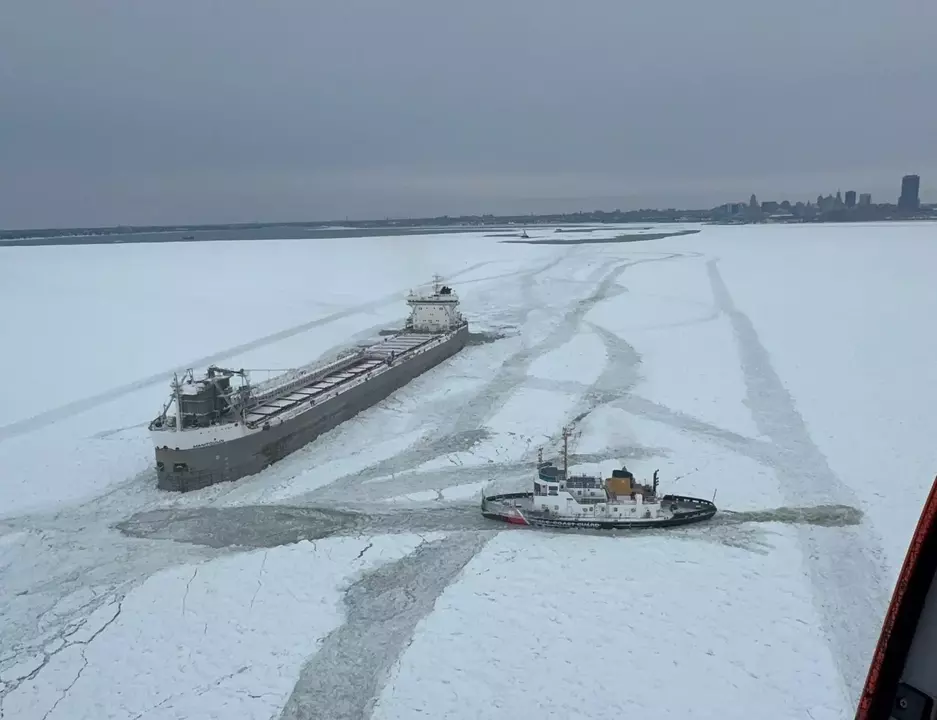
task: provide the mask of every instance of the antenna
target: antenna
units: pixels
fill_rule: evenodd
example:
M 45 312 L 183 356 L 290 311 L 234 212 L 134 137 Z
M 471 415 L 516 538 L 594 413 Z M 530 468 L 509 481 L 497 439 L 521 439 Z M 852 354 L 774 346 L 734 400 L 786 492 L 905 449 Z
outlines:
M 177 373 L 174 372 L 172 386 L 173 394 L 175 402 L 175 408 L 176 424 L 175 431 L 180 433 L 183 429 L 183 424 L 184 418 L 182 409 L 181 392 L 181 385 L 179 381 Z M 183 379 L 186 378 L 184 374 Z
M 568 441 L 571 433 L 569 426 L 564 426 L 562 430 L 563 444 L 564 478 L 568 478 Z

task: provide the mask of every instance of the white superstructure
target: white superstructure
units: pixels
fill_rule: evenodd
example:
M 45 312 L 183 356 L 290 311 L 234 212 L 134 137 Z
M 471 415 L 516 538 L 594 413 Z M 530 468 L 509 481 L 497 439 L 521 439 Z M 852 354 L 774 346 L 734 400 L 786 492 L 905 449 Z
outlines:
M 459 299 L 457 295 L 450 287 L 440 284 L 441 278 L 435 275 L 433 294 L 425 296 L 416 295 L 411 291 L 406 301 L 412 310 L 405 326 L 408 331 L 419 333 L 446 333 L 459 327 L 466 322 L 458 309 Z
M 646 520 L 655 520 L 662 517 L 662 506 L 659 500 L 653 497 L 646 502 L 643 493 L 639 491 L 630 493 L 625 497 L 612 496 L 602 484 L 600 479 L 586 476 L 572 477 L 565 481 L 559 478 L 552 480 L 542 476 L 535 481 L 531 507 L 532 511 L 571 519 Z M 673 514 L 667 512 L 664 516 L 669 517 Z

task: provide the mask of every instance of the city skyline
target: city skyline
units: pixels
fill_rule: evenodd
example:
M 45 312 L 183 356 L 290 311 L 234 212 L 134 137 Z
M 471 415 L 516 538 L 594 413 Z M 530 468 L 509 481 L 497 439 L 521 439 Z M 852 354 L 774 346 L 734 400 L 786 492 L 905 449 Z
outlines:
M 539 211 L 519 210 L 498 213 L 486 211 L 474 212 L 457 212 L 419 215 L 391 214 L 341 218 L 333 217 L 270 218 L 241 221 L 229 221 L 221 219 L 205 222 L 167 222 L 163 223 L 121 222 L 104 223 L 96 225 L 40 226 L 22 227 L 0 226 L 0 232 L 12 233 L 11 238 L 18 231 L 26 232 L 41 229 L 111 229 L 121 227 L 170 227 L 262 224 L 262 225 L 292 224 L 305 222 L 318 223 L 342 222 L 375 223 L 385 220 L 397 222 L 406 220 L 423 221 L 439 218 L 479 217 L 488 216 L 498 217 L 543 216 L 556 215 L 633 213 L 645 210 L 652 213 L 671 210 L 676 212 L 705 213 L 712 211 L 717 215 L 720 208 L 741 208 L 750 206 L 759 196 L 753 192 L 747 201 L 722 202 L 708 207 L 697 207 L 677 204 L 647 205 L 629 207 L 621 202 L 622 198 L 614 196 L 602 198 L 605 202 L 592 207 L 575 202 L 572 207 L 563 207 L 563 202 L 548 198 L 538 199 Z M 927 187 L 920 184 L 920 175 L 908 174 L 901 177 L 901 186 L 895 199 L 877 198 L 871 193 L 853 190 L 819 193 L 815 199 L 804 193 L 785 196 L 765 195 L 757 202 L 760 212 L 775 212 L 780 207 L 786 209 L 798 205 L 829 210 L 868 206 L 900 208 L 899 199 L 908 178 L 916 178 L 916 189 Z M 921 208 L 937 206 L 937 202 L 929 202 L 927 198 L 918 196 L 918 202 Z M 850 205 L 848 197 L 851 191 L 854 195 L 854 203 Z
M 828 200 L 834 200 L 837 205 L 848 208 L 869 205 L 881 205 L 894 206 L 904 210 L 912 211 L 929 204 L 926 199 L 922 200 L 920 192 L 921 184 L 921 177 L 917 174 L 906 174 L 901 177 L 900 186 L 896 199 L 893 201 L 888 198 L 872 200 L 873 194 L 864 190 L 860 191 L 852 188 L 843 191 L 840 187 L 834 192 L 818 193 L 815 205 L 821 205 Z M 809 205 L 814 204 L 808 199 L 791 202 L 787 197 L 778 204 L 802 204 Z M 749 200 L 749 205 L 754 205 L 758 193 L 752 193 Z M 732 202 L 733 205 L 745 205 L 740 202 Z
M 891 179 L 910 170 L 925 179 L 921 199 L 933 198 L 937 173 L 937 146 L 926 142 L 937 101 L 926 89 L 937 68 L 929 33 L 937 19 L 937 5 L 910 0 L 821 3 L 798 0 L 776 6 L 730 0 L 629 3 L 601 0 L 574 4 L 543 0 L 449 4 L 426 0 L 390 4 L 367 0 L 338 3 L 191 2 L 180 0 L 145 3 L 8 0 L 0 28 L 0 67 L 4 67 L 4 112 L 0 117 L 0 227 L 83 226 L 117 223 L 179 223 L 560 211 L 600 207 L 712 207 L 734 196 L 812 197 L 831 188 L 864 187 L 876 197 L 891 196 Z
M 636 208 L 611 207 L 560 209 L 555 207 L 542 212 L 477 213 L 448 213 L 437 215 L 410 215 L 352 218 L 285 218 L 242 222 L 170 223 L 114 223 L 94 225 L 16 227 L 0 227 L 0 242 L 9 242 L 21 238 L 53 237 L 85 232 L 110 234 L 130 231 L 137 232 L 190 229 L 226 229 L 245 228 L 353 226 L 360 227 L 449 225 L 472 224 L 497 224 L 507 222 L 542 223 L 573 223 L 672 222 L 677 221 L 702 222 L 735 219 L 746 222 L 783 222 L 787 221 L 834 222 L 890 220 L 908 218 L 937 220 L 937 203 L 921 202 L 917 212 L 902 211 L 895 203 L 872 203 L 870 193 L 858 193 L 856 205 L 850 206 L 832 194 L 805 201 L 758 201 L 756 218 L 749 217 L 739 211 L 749 207 L 749 203 L 725 203 L 709 208 L 652 207 Z M 851 209 L 865 214 L 843 216 L 840 211 Z

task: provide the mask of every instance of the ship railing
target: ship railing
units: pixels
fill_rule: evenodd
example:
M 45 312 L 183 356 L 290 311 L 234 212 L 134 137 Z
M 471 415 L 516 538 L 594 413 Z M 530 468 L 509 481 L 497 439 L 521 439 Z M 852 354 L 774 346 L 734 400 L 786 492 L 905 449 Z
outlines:
M 344 353 L 329 363 L 322 365 L 309 365 L 256 386 L 252 393 L 248 410 L 257 405 L 306 386 L 330 374 L 351 364 L 356 360 L 364 357 L 365 349 L 356 349 Z
M 658 499 L 662 504 L 675 502 L 687 506 L 694 506 L 702 509 L 715 508 L 715 502 L 702 498 L 671 494 L 664 494 Z
M 457 331 L 462 328 L 468 326 L 468 321 L 460 313 L 455 322 L 451 322 L 445 326 L 438 326 L 431 329 L 424 327 L 419 329 L 415 329 L 412 319 L 408 318 L 403 328 L 406 332 L 418 334 L 441 335 Z
M 318 405 L 332 399 L 341 393 L 345 392 L 350 387 L 368 380 L 374 375 L 374 369 L 338 383 L 330 389 L 306 399 L 298 400 L 273 412 L 264 415 L 262 419 L 244 421 L 248 427 L 255 428 L 277 419 L 284 414 L 294 410 L 298 407 L 306 404 L 310 406 Z M 249 414 L 252 409 L 264 403 L 257 403 L 245 409 L 244 414 Z
M 294 383 L 294 387 L 280 386 L 275 391 L 264 396 L 252 395 L 251 402 L 243 408 L 243 415 L 247 415 L 255 408 L 269 400 L 284 396 L 290 390 L 309 386 L 322 377 L 334 372 L 339 368 L 351 366 L 355 360 L 375 360 L 388 361 L 388 356 L 369 352 L 372 348 L 364 347 L 342 356 L 335 361 L 303 376 Z M 331 388 L 307 399 L 299 400 L 274 412 L 265 414 L 263 419 L 245 421 L 249 427 L 258 427 L 285 414 L 304 404 L 317 405 L 333 398 L 353 386 L 369 380 L 379 369 L 372 368 L 336 384 Z M 397 355 L 391 365 L 395 364 L 401 360 L 430 350 L 437 346 L 437 341 L 432 341 L 404 351 Z
M 504 493 L 488 496 L 483 495 L 482 500 L 482 508 L 517 508 L 517 500 L 529 499 L 533 496 L 533 492 L 517 492 L 513 493 Z
M 379 343 L 368 347 L 364 349 L 365 359 L 378 360 L 384 362 L 390 361 L 391 354 L 393 353 L 393 362 L 389 364 L 395 364 L 402 359 L 413 357 L 433 349 L 442 343 L 442 336 L 446 334 L 445 332 L 412 332 L 412 334 L 419 335 L 426 335 L 429 339 L 417 345 L 398 351 L 390 350 Z

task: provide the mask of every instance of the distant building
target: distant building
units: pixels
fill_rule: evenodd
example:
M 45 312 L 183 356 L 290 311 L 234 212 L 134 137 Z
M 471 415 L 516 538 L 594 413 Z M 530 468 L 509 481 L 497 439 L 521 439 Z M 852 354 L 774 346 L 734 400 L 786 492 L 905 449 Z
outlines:
M 726 203 L 715 209 L 716 212 L 730 216 L 736 215 L 742 212 L 746 206 L 744 203 Z
M 780 206 L 778 202 L 774 201 L 765 201 L 761 202 L 761 211 L 769 214 L 777 212 Z
M 859 200 L 858 204 L 861 206 L 871 206 L 871 193 L 861 193 L 859 196 Z
M 837 200 L 831 194 L 826 196 L 819 196 L 817 202 L 820 212 L 829 212 L 835 210 L 837 207 Z
M 856 203 L 856 192 L 852 190 L 848 190 L 845 194 L 845 204 L 847 208 L 851 208 L 855 207 Z
M 902 178 L 901 189 L 901 193 L 898 200 L 898 207 L 905 210 L 917 210 L 920 205 L 919 193 L 920 179 L 918 175 L 907 175 Z

